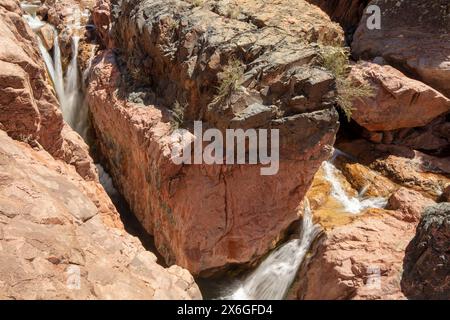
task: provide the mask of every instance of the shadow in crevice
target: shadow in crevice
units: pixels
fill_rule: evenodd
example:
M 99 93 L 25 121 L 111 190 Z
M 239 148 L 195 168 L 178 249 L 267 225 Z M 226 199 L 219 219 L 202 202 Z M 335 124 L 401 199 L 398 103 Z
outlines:
M 117 189 L 114 185 L 108 173 L 101 166 L 100 173 L 103 169 L 103 172 L 100 177 L 100 181 L 103 186 L 110 197 L 120 216 L 122 222 L 126 231 L 133 236 L 137 237 L 141 242 L 144 248 L 148 251 L 152 252 L 157 258 L 157 263 L 167 268 L 167 266 L 163 257 L 159 253 L 154 242 L 154 237 L 147 232 L 132 211 L 128 203 L 124 197 Z

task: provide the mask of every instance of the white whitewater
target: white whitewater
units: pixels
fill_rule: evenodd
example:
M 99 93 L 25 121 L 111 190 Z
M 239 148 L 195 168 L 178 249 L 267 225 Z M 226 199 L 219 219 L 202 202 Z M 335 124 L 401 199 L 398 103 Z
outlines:
M 62 65 L 60 45 L 58 39 L 58 33 L 56 29 L 52 26 L 54 34 L 53 55 L 53 61 L 55 77 L 54 84 L 55 90 L 61 105 L 65 103 L 66 99 L 64 87 L 64 77 Z
M 320 232 L 320 226 L 313 224 L 312 212 L 306 200 L 301 233 L 299 239 L 292 240 L 281 246 L 271 253 L 247 279 L 237 287 L 233 293 L 223 299 L 244 300 L 280 300 L 285 297 L 312 243 Z
M 80 18 L 81 13 L 78 9 L 73 12 L 73 22 L 69 27 L 72 32 L 71 42 L 72 50 L 72 57 L 66 73 L 65 92 L 65 101 L 61 104 L 64 120 L 76 131 L 84 128 L 79 128 L 77 108 L 81 105 L 82 101 L 80 86 L 78 62 L 78 54 L 80 37 L 78 33 L 81 27 Z
M 339 155 L 347 156 L 338 150 L 336 150 L 332 160 L 324 162 L 323 166 L 325 174 L 326 180 L 330 183 L 331 187 L 331 195 L 337 200 L 341 203 L 345 211 L 352 214 L 356 214 L 360 213 L 366 209 L 371 208 L 384 208 L 388 201 L 384 198 L 378 197 L 368 198 L 364 198 L 364 195 L 367 190 L 367 186 L 362 190 L 357 197 L 352 197 L 347 194 L 338 178 L 338 174 L 339 170 L 335 167 L 332 161 Z
M 80 91 L 78 63 L 78 55 L 79 37 L 75 35 L 72 38 L 72 52 L 73 56 L 67 70 L 66 77 L 65 88 L 64 88 L 66 100 L 61 105 L 64 119 L 72 128 L 76 130 L 76 124 L 77 108 L 80 103 Z
M 78 55 L 80 37 L 79 33 L 82 28 L 81 23 L 81 16 L 86 16 L 86 12 L 82 13 L 78 10 L 73 11 L 73 21 L 66 27 L 71 30 L 72 34 L 71 40 L 72 42 L 72 56 L 64 77 L 58 31 L 52 26 L 54 34 L 53 53 L 53 58 L 43 44 L 42 40 L 38 34 L 36 36 L 40 52 L 44 60 L 47 69 L 54 86 L 61 108 L 64 120 L 85 139 L 87 138 L 88 124 L 88 114 L 81 88 L 81 81 L 79 76 Z M 36 16 L 36 12 L 39 7 L 38 5 L 23 3 L 22 8 L 27 14 L 23 16 L 31 28 L 37 33 L 46 24 Z M 91 57 L 95 54 L 93 50 Z
M 41 38 L 39 35 L 36 35 L 38 46 L 53 84 L 59 101 L 62 106 L 65 100 L 65 95 L 63 81 L 63 75 L 61 59 L 61 53 L 58 38 L 58 33 L 56 29 L 52 26 L 53 31 L 54 35 L 53 52 L 53 58 L 50 54 L 45 47 Z M 38 18 L 35 14 L 36 10 L 34 5 L 29 5 L 23 4 L 22 7 L 28 14 L 24 15 L 24 18 L 33 31 L 36 33 L 46 24 Z

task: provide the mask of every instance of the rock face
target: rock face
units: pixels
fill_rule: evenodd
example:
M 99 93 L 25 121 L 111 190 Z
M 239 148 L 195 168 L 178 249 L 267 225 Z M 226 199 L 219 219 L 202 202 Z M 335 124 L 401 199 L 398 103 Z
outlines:
M 80 136 L 64 123 L 56 98 L 37 48 L 37 43 L 32 32 L 24 22 L 18 1 L 4 0 L 0 2 L 0 218 L 0 299 L 183 299 L 202 298 L 199 290 L 188 271 L 177 266 L 166 269 L 156 264 L 156 257 L 145 249 L 137 238 L 132 237 L 125 231 L 117 211 L 98 180 L 97 171 Z
M 408 1 L 386 0 L 373 0 L 368 4 L 380 6 L 381 12 L 381 29 L 369 30 L 367 26 L 368 14 L 364 15 L 354 36 L 352 47 L 354 55 L 362 59 L 371 59 L 377 57 L 382 57 L 390 64 L 403 71 L 407 74 L 422 81 L 450 97 L 450 62 L 448 54 L 450 50 L 450 27 L 449 4 L 447 0 L 412 0 Z
M 52 155 L 76 166 L 78 172 L 84 177 L 96 179 L 96 171 L 90 159 L 86 145 L 81 138 L 72 132 L 64 123 L 60 109 L 44 65 L 41 59 L 34 33 L 22 18 L 18 0 L 10 1 L 2 0 L 0 4 L 0 32 L 2 36 L 0 40 L 0 121 L 5 131 L 13 138 L 29 142 L 37 142 Z
M 111 39 L 109 35 L 111 25 L 111 21 L 110 0 L 100 0 L 95 2 L 92 13 L 92 20 L 97 28 L 97 33 L 102 43 L 105 47 L 109 47 L 113 45 L 109 43 Z
M 118 218 L 117 213 L 102 187 L 97 182 L 87 182 L 78 175 L 73 168 L 61 161 L 55 161 L 46 151 L 35 151 L 24 143 L 15 142 L 0 130 L 0 295 L 0 299 L 183 299 L 202 298 L 198 289 L 188 271 L 176 266 L 166 269 L 156 264 L 156 257 L 144 249 L 138 239 L 127 234 L 122 228 L 110 227 L 112 217 Z M 102 212 L 101 205 L 107 209 Z
M 373 144 L 363 140 L 356 140 L 349 143 L 345 142 L 338 144 L 339 149 L 351 155 L 362 164 L 379 173 L 390 180 L 399 185 L 419 192 L 426 197 L 437 201 L 443 194 L 445 189 L 450 183 L 450 162 L 448 158 L 440 158 L 428 155 L 421 152 L 412 150 L 406 147 L 382 144 Z
M 330 35 L 336 35 L 336 27 L 315 7 L 298 0 L 299 5 L 311 7 L 320 15 L 314 19 L 310 16 L 288 17 L 288 1 L 282 1 L 270 6 L 270 15 L 264 16 L 262 1 L 239 2 L 239 13 L 258 12 L 250 24 L 235 14 L 222 15 L 219 2 L 196 6 L 183 1 L 148 1 L 124 1 L 112 6 L 112 33 L 119 56 L 108 50 L 95 59 L 91 72 L 88 98 L 100 146 L 116 184 L 147 231 L 155 236 L 156 245 L 167 261 L 176 263 L 196 274 L 203 274 L 231 264 L 252 262 L 273 247 L 291 223 L 298 219 L 297 208 L 322 161 L 329 157 L 338 125 L 336 111 L 332 108 L 334 79 L 327 73 L 313 64 L 318 52 L 317 47 L 300 41 L 298 36 L 317 38 L 319 29 L 324 40 L 327 29 L 323 27 L 330 23 Z M 260 176 L 261 165 L 175 165 L 170 158 L 170 136 L 175 105 L 183 107 L 183 126 L 189 130 L 193 120 L 201 119 L 205 125 L 223 130 L 227 128 L 265 128 L 280 129 L 280 169 L 276 176 Z M 217 88 L 231 70 L 236 74 L 242 72 L 237 89 L 219 97 Z M 270 18 L 279 8 L 283 21 L 293 20 L 276 27 L 270 24 L 279 22 Z M 318 28 L 302 28 L 300 19 L 307 19 L 312 23 L 317 19 Z
M 420 193 L 416 191 L 405 188 L 401 188 L 394 193 L 393 193 L 389 199 L 387 208 L 391 210 L 397 210 L 403 213 L 401 219 L 405 221 L 415 222 L 419 221 L 424 208 L 431 206 L 436 203 L 430 199 L 425 197 Z
M 378 210 L 361 217 L 346 225 L 337 227 L 327 232 L 321 243 L 319 243 L 315 254 L 311 259 L 306 272 L 301 278 L 297 293 L 298 299 L 404 299 L 400 285 L 404 251 L 414 233 L 414 225 L 405 222 L 392 217 L 388 211 Z
M 450 299 L 450 255 L 449 251 L 450 245 L 450 203 L 442 203 L 429 208 L 425 211 L 417 230 L 416 235 L 407 248 L 404 263 L 404 271 L 402 281 L 402 289 L 406 296 L 411 299 L 439 299 L 446 300 Z
M 450 100 L 437 91 L 426 85 L 421 82 L 411 79 L 392 67 L 387 65 L 383 66 L 368 62 L 361 62 L 352 66 L 352 70 L 350 74 L 350 79 L 354 82 L 359 84 L 365 82 L 370 84 L 373 90 L 373 96 L 355 100 L 353 104 L 352 118 L 361 126 L 371 131 L 389 131 L 399 129 L 425 126 L 440 115 L 450 111 Z

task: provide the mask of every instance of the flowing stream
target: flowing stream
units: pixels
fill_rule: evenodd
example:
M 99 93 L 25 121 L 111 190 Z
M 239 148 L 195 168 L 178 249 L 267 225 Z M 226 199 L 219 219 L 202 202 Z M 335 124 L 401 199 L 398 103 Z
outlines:
M 337 176 L 338 169 L 334 165 L 331 161 L 326 161 L 323 165 L 324 170 L 326 179 L 330 183 L 331 187 L 331 193 L 334 198 L 340 202 L 344 209 L 344 211 L 352 214 L 356 214 L 360 213 L 366 209 L 371 208 L 382 208 L 386 206 L 387 200 L 384 198 L 379 197 L 369 198 L 363 198 L 365 193 L 364 189 L 357 197 L 352 197 L 347 194 L 339 180 Z
M 292 240 L 284 244 L 272 252 L 257 268 L 253 273 L 232 292 L 230 296 L 223 297 L 224 299 L 241 300 L 280 300 L 284 298 L 291 285 L 294 280 L 298 270 L 312 243 L 320 232 L 320 227 L 313 223 L 313 216 L 307 200 L 305 206 L 302 226 L 299 239 Z
M 227 290 L 229 292 L 222 295 L 221 299 L 238 300 L 279 300 L 285 297 L 296 276 L 301 265 L 312 244 L 320 232 L 320 226 L 313 223 L 313 214 L 310 209 L 308 201 L 306 199 L 302 227 L 299 239 L 289 241 L 273 251 L 253 272 L 242 281 L 231 285 Z M 331 196 L 335 198 L 343 207 L 343 211 L 352 214 L 358 214 L 369 208 L 384 208 L 388 200 L 380 197 L 370 198 L 364 198 L 364 190 L 356 197 L 349 196 L 342 185 L 338 177 L 339 170 L 334 166 L 333 162 L 337 156 L 350 157 L 336 149 L 332 159 L 323 163 L 323 167 L 325 172 L 325 177 L 331 187 Z

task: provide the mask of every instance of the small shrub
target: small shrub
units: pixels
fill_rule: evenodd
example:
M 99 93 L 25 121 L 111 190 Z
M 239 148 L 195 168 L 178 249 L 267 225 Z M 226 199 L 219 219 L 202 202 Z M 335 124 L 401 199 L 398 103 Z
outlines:
M 173 130 L 174 130 L 178 129 L 182 127 L 184 122 L 184 117 L 185 105 L 181 105 L 178 101 L 175 101 L 175 102 L 171 111 L 172 111 L 172 115 L 171 126 Z
M 336 79 L 336 85 L 338 94 L 337 101 L 338 104 L 345 114 L 349 122 L 352 115 L 353 108 L 353 104 L 355 100 L 373 96 L 373 92 L 372 88 L 368 83 L 364 83 L 357 85 L 353 83 L 348 79 Z
M 338 104 L 345 114 L 349 122 L 350 121 L 353 108 L 353 103 L 356 99 L 360 99 L 373 96 L 373 91 L 371 87 L 368 83 L 354 84 L 348 77 L 350 69 L 349 58 L 350 53 L 348 48 L 336 46 L 321 46 L 321 62 L 322 66 L 331 72 L 336 79 L 337 101 Z
M 220 102 L 224 101 L 229 98 L 232 94 L 240 88 L 242 78 L 244 74 L 244 69 L 242 63 L 238 59 L 232 58 L 227 65 L 219 75 L 220 83 L 217 88 L 218 92 L 213 102 L 214 104 Z

